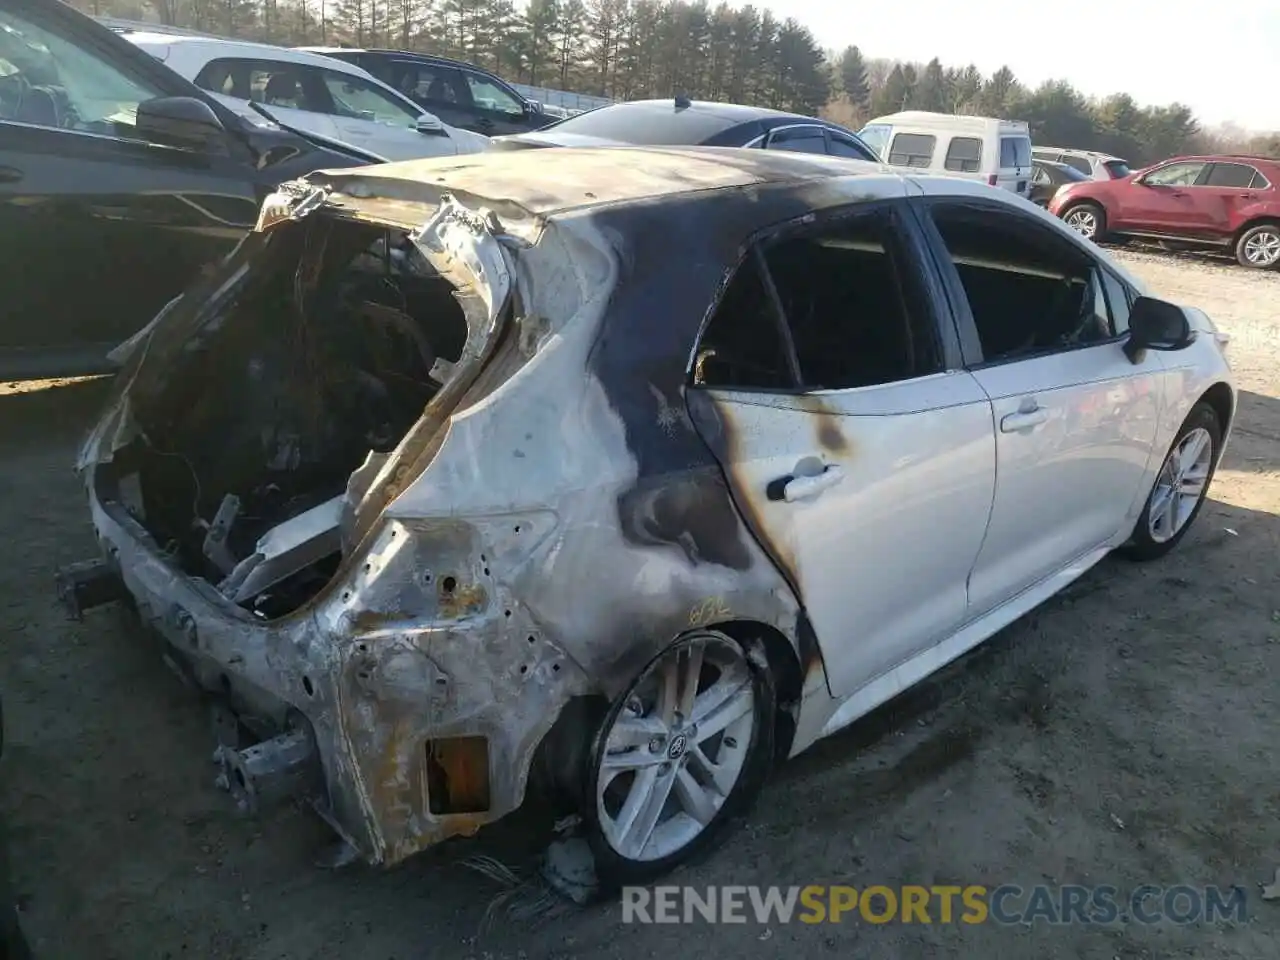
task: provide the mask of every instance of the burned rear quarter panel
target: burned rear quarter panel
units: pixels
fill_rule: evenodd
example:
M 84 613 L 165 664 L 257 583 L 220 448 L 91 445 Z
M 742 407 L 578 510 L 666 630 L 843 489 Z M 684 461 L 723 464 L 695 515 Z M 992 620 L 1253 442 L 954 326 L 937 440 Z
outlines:
M 506 570 L 493 570 L 503 592 L 568 653 L 600 692 L 616 696 L 648 660 L 682 632 L 716 622 L 747 621 L 770 625 L 789 640 L 798 663 L 811 667 L 818 659 L 811 642 L 803 649 L 800 605 L 786 579 L 743 522 L 715 457 L 690 417 L 685 394 L 688 365 L 704 320 L 750 238 L 758 232 L 828 207 L 903 192 L 902 180 L 890 176 L 846 178 L 718 190 L 552 215 L 536 247 L 519 254 L 521 328 L 537 332 L 541 344 L 522 369 L 478 403 L 453 415 L 445 440 L 425 472 L 388 508 L 388 516 L 505 515 L 531 535 Z M 518 515 L 544 518 L 519 524 Z

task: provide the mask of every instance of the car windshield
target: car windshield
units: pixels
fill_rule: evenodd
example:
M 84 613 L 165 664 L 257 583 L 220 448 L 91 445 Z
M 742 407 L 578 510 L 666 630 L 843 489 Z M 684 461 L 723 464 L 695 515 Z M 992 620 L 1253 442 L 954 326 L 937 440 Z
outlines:
M 659 146 L 663 145 L 700 144 L 740 122 L 740 120 L 693 108 L 677 110 L 672 101 L 658 104 L 617 104 L 602 107 L 570 117 L 555 124 L 549 131 L 618 141 L 635 144 Z
M 1106 160 L 1103 165 L 1107 170 L 1112 178 L 1122 178 L 1127 176 L 1132 172 L 1130 167 L 1125 160 Z
M 878 156 L 883 158 L 885 148 L 892 128 L 886 124 L 867 124 L 858 134 L 861 140 Z

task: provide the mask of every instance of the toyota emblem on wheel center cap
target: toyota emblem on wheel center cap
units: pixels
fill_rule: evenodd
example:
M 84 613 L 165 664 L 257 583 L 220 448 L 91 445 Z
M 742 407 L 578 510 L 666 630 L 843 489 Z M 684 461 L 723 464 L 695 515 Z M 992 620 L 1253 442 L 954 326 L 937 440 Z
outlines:
M 669 742 L 667 753 L 670 760 L 675 760 L 680 758 L 685 752 L 687 744 L 685 734 L 676 734 Z

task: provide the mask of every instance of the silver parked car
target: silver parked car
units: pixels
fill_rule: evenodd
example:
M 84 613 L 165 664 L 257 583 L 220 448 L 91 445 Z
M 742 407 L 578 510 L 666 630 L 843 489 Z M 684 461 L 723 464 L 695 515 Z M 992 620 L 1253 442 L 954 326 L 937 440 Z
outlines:
M 552 164 L 534 149 L 316 173 L 269 198 L 255 231 L 217 273 L 174 303 L 128 347 L 113 397 L 78 458 L 103 556 L 61 574 L 60 589 L 75 609 L 125 597 L 167 641 L 171 658 L 220 705 L 225 783 L 248 805 L 285 790 L 301 793 L 367 860 L 387 864 L 512 812 L 535 781 L 575 797 L 600 877 L 608 884 L 651 879 L 707 845 L 753 799 L 770 767 L 850 723 L 1027 612 L 1121 546 L 1137 559 L 1157 558 L 1186 535 L 1219 462 L 1237 404 L 1222 338 L 1204 313 L 1157 300 L 1100 249 L 1024 201 L 956 178 L 906 176 L 875 164 L 781 152 L 694 148 L 563 149 Z

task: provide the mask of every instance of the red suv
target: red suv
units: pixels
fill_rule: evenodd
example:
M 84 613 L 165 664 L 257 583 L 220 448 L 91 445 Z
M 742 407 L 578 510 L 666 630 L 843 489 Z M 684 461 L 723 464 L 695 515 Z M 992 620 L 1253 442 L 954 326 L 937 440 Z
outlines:
M 1241 156 L 1177 157 L 1118 179 L 1065 184 L 1052 199 L 1048 209 L 1086 237 L 1097 241 L 1108 235 L 1138 236 L 1185 242 L 1201 246 L 1233 249 L 1238 261 L 1247 267 L 1270 268 L 1280 262 L 1280 161 Z

